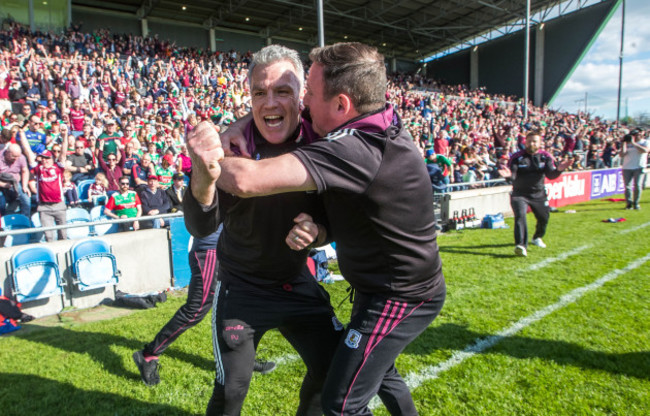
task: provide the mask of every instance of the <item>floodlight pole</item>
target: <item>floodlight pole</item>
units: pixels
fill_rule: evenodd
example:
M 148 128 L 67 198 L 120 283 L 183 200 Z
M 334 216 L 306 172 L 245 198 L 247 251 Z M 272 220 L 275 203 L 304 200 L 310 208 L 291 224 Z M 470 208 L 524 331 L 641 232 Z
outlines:
M 323 0 L 317 0 L 317 8 L 318 30 L 318 37 L 319 47 L 323 47 L 325 46 L 324 35 L 324 31 L 323 8 Z
M 619 73 L 618 88 L 617 107 L 616 126 L 619 127 L 620 109 L 621 100 L 622 80 L 623 63 L 624 49 L 624 39 L 625 17 L 625 0 L 622 0 L 622 8 L 621 31 L 620 53 L 619 56 Z
M 530 0 L 526 0 L 526 7 L 525 40 L 524 73 L 524 112 L 523 117 L 526 121 L 528 116 L 529 86 L 529 77 L 530 43 Z

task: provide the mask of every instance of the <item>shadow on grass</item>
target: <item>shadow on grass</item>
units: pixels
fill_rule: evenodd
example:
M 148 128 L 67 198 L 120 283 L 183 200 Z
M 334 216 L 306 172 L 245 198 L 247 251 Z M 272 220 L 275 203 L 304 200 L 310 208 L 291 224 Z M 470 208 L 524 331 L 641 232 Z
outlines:
M 36 328 L 28 334 L 16 333 L 16 337 L 50 346 L 59 349 L 75 353 L 90 355 L 94 360 L 101 364 L 105 370 L 117 376 L 132 380 L 140 380 L 140 375 L 134 362 L 129 358 L 129 368 L 124 368 L 122 357 L 110 349 L 113 345 L 126 348 L 134 352 L 143 348 L 143 342 L 116 335 L 99 332 L 74 331 L 69 329 L 58 327 L 43 327 L 36 325 L 29 325 Z M 210 370 L 214 368 L 214 362 L 210 359 L 169 348 L 164 355 L 181 360 L 200 368 Z
M 616 354 L 589 350 L 577 345 L 561 341 L 551 341 L 518 336 L 511 336 L 502 339 L 492 347 L 485 350 L 480 354 L 487 354 L 496 353 L 522 359 L 537 358 L 552 361 L 558 364 L 602 371 L 646 380 L 650 380 L 650 351 Z M 478 339 L 483 340 L 494 335 L 474 332 L 462 326 L 454 324 L 445 324 L 438 327 L 430 327 L 405 349 L 405 353 L 415 355 L 427 355 L 434 349 L 447 349 L 461 351 L 474 344 Z
M 517 257 L 513 254 L 497 253 L 491 252 L 491 249 L 499 249 L 508 247 L 513 248 L 515 243 L 489 244 L 481 245 L 459 246 L 447 245 L 443 244 L 439 244 L 439 248 L 440 252 L 458 254 L 464 254 L 488 256 L 495 258 L 510 258 Z
M 4 386 L 0 393 L 0 403 L 3 415 L 88 415 L 91 408 L 94 416 L 123 414 L 134 415 L 168 415 L 189 416 L 194 414 L 171 406 L 144 402 L 116 394 L 84 390 L 70 384 L 59 382 L 33 375 L 0 373 L 0 385 Z

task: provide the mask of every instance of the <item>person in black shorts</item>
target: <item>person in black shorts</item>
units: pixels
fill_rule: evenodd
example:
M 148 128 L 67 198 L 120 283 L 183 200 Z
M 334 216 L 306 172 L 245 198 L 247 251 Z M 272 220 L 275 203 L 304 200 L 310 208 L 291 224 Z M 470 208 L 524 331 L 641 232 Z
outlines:
M 437 243 L 430 179 L 420 153 L 392 106 L 386 102 L 386 73 L 383 56 L 374 48 L 358 43 L 339 43 L 312 50 L 310 57 L 313 62 L 307 80 L 303 119 L 310 120 L 314 131 L 324 138 L 279 157 L 257 161 L 243 158 L 225 158 L 218 167 L 202 169 L 204 187 L 193 190 L 197 199 L 207 201 L 211 200 L 215 181 L 219 188 L 236 195 L 250 197 L 286 192 L 316 191 L 322 196 L 332 237 L 336 242 L 340 270 L 355 292 L 351 321 L 337 347 L 323 391 L 322 408 L 325 415 L 370 415 L 369 402 L 377 393 L 391 414 L 416 415 L 417 411 L 407 386 L 395 367 L 396 358 L 435 318 L 443 306 L 446 290 Z M 187 144 L 196 156 L 193 166 L 212 166 L 215 154 L 222 151 L 219 135 L 204 126 Z M 287 234 L 287 244 L 294 249 L 300 249 L 302 223 Z M 237 142 L 233 136 L 228 143 Z
M 543 178 L 556 179 L 571 163 L 569 159 L 563 161 L 556 167 L 554 157 L 542 149 L 542 137 L 539 131 L 531 131 L 526 135 L 525 144 L 525 149 L 515 153 L 511 157 L 507 168 L 499 170 L 500 177 L 511 179 L 512 183 L 511 205 L 515 218 L 514 236 L 515 240 L 515 254 L 523 257 L 527 256 L 528 238 L 526 214 L 529 206 L 537 221 L 534 235 L 531 244 L 543 248 L 547 247 L 542 238 L 545 234 L 549 219 L 550 210 Z
M 213 182 L 204 182 L 218 166 L 224 152 L 216 146 L 210 160 L 193 168 L 190 186 L 183 201 L 186 225 L 192 236 L 201 237 L 214 231 L 219 223 L 223 221 L 223 230 L 218 242 L 219 272 L 213 307 L 213 340 L 216 368 L 214 391 L 207 407 L 207 415 L 239 415 L 250 384 L 256 349 L 261 338 L 267 330 L 277 328 L 296 350 L 306 364 L 307 370 L 299 394 L 298 415 L 321 415 L 321 392 L 330 363 L 343 329 L 333 311 L 328 294 L 313 278 L 307 266 L 308 245 L 325 243 L 327 221 L 319 196 L 314 193 L 300 192 L 251 198 L 239 198 L 224 192 L 217 192 Z M 246 150 L 259 161 L 292 151 L 311 142 L 315 137 L 307 122 L 301 120 L 299 108 L 304 72 L 297 52 L 278 45 L 270 45 L 254 55 L 249 71 L 253 118 L 245 128 Z M 201 140 L 202 132 L 207 128 L 216 133 L 209 121 L 198 125 L 188 136 L 188 141 Z M 286 245 L 285 237 L 295 224 L 297 229 L 293 250 Z M 210 187 L 211 196 L 196 200 L 195 195 L 205 196 L 205 186 Z M 191 153 L 193 161 L 198 160 L 196 154 Z

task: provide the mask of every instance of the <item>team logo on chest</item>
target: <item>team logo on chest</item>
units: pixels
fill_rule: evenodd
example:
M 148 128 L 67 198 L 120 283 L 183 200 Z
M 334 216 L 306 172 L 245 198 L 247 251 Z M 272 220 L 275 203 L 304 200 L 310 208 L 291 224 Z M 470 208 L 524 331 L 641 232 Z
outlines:
M 357 349 L 361 340 L 362 336 L 359 332 L 353 329 L 350 329 L 347 336 L 346 335 L 345 343 L 348 347 L 353 349 Z

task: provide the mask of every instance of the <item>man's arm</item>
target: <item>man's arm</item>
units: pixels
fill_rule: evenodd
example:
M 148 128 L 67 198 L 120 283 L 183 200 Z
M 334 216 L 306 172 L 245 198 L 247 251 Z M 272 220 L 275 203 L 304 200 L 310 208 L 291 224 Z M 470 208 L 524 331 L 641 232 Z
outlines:
M 228 158 L 221 162 L 221 174 L 216 184 L 219 188 L 229 193 L 242 197 L 250 197 L 289 192 L 316 190 L 316 184 L 307 170 L 297 157 L 291 154 L 286 154 L 278 157 L 256 161 L 242 158 Z

